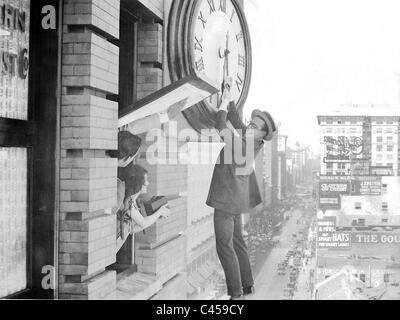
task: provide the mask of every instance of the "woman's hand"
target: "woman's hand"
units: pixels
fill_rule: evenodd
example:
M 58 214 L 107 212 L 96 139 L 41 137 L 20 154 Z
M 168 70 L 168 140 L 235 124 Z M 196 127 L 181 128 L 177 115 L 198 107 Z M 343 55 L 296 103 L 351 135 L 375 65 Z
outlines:
M 159 209 L 159 213 L 161 218 L 169 218 L 169 217 L 171 213 L 170 208 L 169 210 L 168 204 L 164 206 Z

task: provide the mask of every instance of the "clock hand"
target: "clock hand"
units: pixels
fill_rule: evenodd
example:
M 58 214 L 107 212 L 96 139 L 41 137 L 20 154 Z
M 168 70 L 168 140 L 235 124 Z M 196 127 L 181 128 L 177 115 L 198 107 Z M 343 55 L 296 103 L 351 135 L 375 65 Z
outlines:
M 226 48 L 224 52 L 224 62 L 223 79 L 224 79 L 222 87 L 223 87 L 223 90 L 221 91 L 225 91 L 224 90 L 228 84 L 227 85 L 226 80 L 229 76 L 229 53 L 230 55 L 229 46 L 229 32 L 228 30 L 226 37 Z M 229 87 L 228 89 L 230 89 Z
M 229 46 L 229 30 L 226 35 L 226 41 L 225 50 L 221 47 L 219 51 L 219 57 L 224 59 L 223 68 L 223 81 L 221 85 L 221 91 L 223 95 L 225 89 L 231 90 L 230 89 L 230 84 L 226 82 L 229 76 L 229 53 L 230 55 Z M 220 99 L 218 98 L 219 103 L 220 103 Z M 221 98 L 222 100 L 222 95 Z
M 229 77 L 229 59 L 228 57 L 230 53 L 229 48 L 229 32 L 228 30 L 226 37 L 226 48 L 225 52 L 226 68 L 226 76 Z

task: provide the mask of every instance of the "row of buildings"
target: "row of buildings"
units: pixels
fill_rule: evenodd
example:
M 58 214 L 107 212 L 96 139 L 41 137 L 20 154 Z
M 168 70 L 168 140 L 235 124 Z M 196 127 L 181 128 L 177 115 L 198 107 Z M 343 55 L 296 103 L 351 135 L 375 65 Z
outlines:
M 400 190 L 399 165 L 400 159 L 399 154 L 400 112 L 383 105 L 377 106 L 352 105 L 343 107 L 338 111 L 319 116 L 321 154 L 318 184 L 318 203 L 319 207 L 317 229 L 318 238 L 317 251 L 317 282 L 321 282 L 345 270 L 364 284 L 360 290 L 380 289 L 386 291 L 398 286 L 400 282 L 400 253 L 399 249 L 400 237 L 400 208 L 398 197 Z
M 311 152 L 309 147 L 301 146 L 298 142 L 293 146 L 288 145 L 289 136 L 278 133 L 271 141 L 265 143 L 264 147 L 256 159 L 255 168 L 259 186 L 261 190 L 263 201 L 263 205 L 257 210 L 262 210 L 266 208 L 272 209 L 290 196 L 296 193 L 296 186 L 311 184 L 313 180 L 313 176 L 317 168 L 317 157 Z

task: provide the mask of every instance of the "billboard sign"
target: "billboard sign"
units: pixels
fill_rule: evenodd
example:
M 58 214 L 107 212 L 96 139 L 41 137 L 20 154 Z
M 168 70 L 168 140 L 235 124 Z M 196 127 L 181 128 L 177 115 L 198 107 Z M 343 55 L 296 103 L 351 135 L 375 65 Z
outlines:
M 319 186 L 319 190 L 321 195 L 332 195 L 330 196 L 337 195 L 349 195 L 350 193 L 349 182 L 343 181 L 320 181 Z
M 354 156 L 361 155 L 363 151 L 363 139 L 360 137 L 355 137 L 349 138 L 345 136 L 334 137 L 330 136 L 324 136 L 324 143 L 327 149 L 327 155 L 333 155 L 348 156 L 352 155 Z
M 351 175 L 356 176 L 369 176 L 370 174 L 370 159 L 355 159 L 357 160 L 353 160 L 351 164 Z
M 349 181 L 353 178 L 350 176 L 345 176 L 327 175 L 320 175 L 319 178 L 321 182 L 329 181 L 327 182 L 334 181 Z
M 350 156 L 346 155 L 337 155 L 327 154 L 326 157 L 323 158 L 323 162 L 326 163 L 351 163 L 351 161 Z
M 381 195 L 382 191 L 382 181 L 381 177 L 375 176 L 366 176 L 364 177 L 356 177 L 352 182 L 351 195 Z
M 323 219 L 319 219 L 317 222 L 317 243 L 318 249 L 341 250 L 347 250 L 351 249 L 351 232 L 341 232 L 336 230 L 336 217 L 326 217 Z
M 30 28 L 30 1 L 26 0 L 1 0 L 0 3 L 0 94 L 0 118 L 6 118 L 22 120 L 28 120 L 28 115 L 29 62 Z
M 352 234 L 352 243 L 357 244 L 400 244 L 400 234 L 398 233 L 394 233 L 372 232 L 355 232 L 353 233 Z
M 340 210 L 341 206 L 341 198 L 339 195 L 329 196 L 320 195 L 319 200 L 319 209 L 324 210 Z

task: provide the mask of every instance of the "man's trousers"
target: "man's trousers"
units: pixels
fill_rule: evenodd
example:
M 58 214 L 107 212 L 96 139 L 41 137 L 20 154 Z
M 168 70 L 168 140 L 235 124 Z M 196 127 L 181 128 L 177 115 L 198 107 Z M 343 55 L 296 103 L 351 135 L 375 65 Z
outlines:
M 218 210 L 215 210 L 214 219 L 214 224 L 216 240 L 216 245 L 217 253 L 225 274 L 228 293 L 231 297 L 240 297 L 243 293 L 243 288 L 250 287 L 254 285 L 253 277 L 246 244 L 243 238 L 241 219 L 241 214 L 235 215 Z

